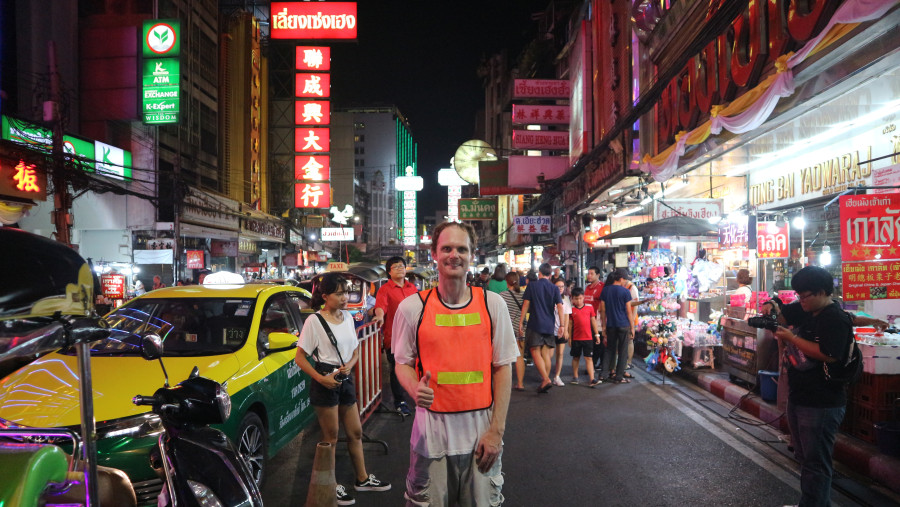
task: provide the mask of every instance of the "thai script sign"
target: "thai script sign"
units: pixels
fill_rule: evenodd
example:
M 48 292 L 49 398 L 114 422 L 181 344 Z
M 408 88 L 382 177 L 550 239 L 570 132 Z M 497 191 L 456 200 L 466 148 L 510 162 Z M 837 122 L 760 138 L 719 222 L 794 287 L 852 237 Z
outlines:
M 515 216 L 513 219 L 514 231 L 519 234 L 545 234 L 550 232 L 551 228 L 551 216 Z
M 185 250 L 186 262 L 186 269 L 202 269 L 205 267 L 204 258 L 204 252 L 201 250 Z
M 330 70 L 330 47 L 324 46 L 296 46 L 296 70 L 301 71 L 325 71 Z
M 776 225 L 776 222 L 758 222 L 757 229 L 757 254 L 759 258 L 787 258 L 790 256 L 789 243 L 789 226 L 786 221 L 780 226 Z
M 566 99 L 570 98 L 571 92 L 571 83 L 567 80 L 546 80 L 524 79 L 516 79 L 514 82 L 513 99 L 537 98 L 560 99 Z
M 320 233 L 321 237 L 321 241 L 354 241 L 355 236 L 353 227 L 337 227 L 333 228 L 322 228 Z
M 512 109 L 512 123 L 517 125 L 528 124 L 555 124 L 568 125 L 571 118 L 571 106 L 547 105 L 529 105 L 513 104 Z
M 900 192 L 891 194 L 840 196 L 840 209 L 841 251 L 843 261 L 873 261 L 891 259 L 900 259 Z
M 705 219 L 722 216 L 723 212 L 723 199 L 665 199 L 654 202 L 654 210 L 653 219 L 656 220 L 678 216 L 685 216 L 690 218 Z
M 514 130 L 512 136 L 512 145 L 514 149 L 527 149 L 548 150 L 567 151 L 569 148 L 569 133 L 566 131 L 543 131 L 521 130 Z
M 842 287 L 844 299 L 850 301 L 888 299 L 900 299 L 900 261 L 842 262 Z
M 357 2 L 271 2 L 271 15 L 270 38 L 275 39 L 357 39 Z
M 125 295 L 125 276 L 120 274 L 104 274 L 100 276 L 101 291 L 104 297 L 112 299 L 124 299 Z
M 210 255 L 216 257 L 236 257 L 238 254 L 238 241 L 232 241 L 216 240 L 214 239 L 210 241 Z
M 496 200 L 491 198 L 464 198 L 458 200 L 459 210 L 459 220 L 495 220 L 497 217 L 498 205 Z

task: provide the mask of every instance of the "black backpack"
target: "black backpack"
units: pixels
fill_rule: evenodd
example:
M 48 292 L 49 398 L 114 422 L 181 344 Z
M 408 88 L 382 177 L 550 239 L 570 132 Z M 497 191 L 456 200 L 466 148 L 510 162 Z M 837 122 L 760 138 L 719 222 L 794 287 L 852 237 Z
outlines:
M 833 373 L 829 371 L 828 363 L 823 362 L 823 371 L 826 385 L 832 386 L 839 385 L 848 385 L 856 383 L 861 377 L 863 370 L 863 362 L 861 352 L 853 336 L 852 327 L 852 318 L 851 321 L 850 328 L 851 340 L 850 349 L 847 361 L 839 371 L 838 373 Z

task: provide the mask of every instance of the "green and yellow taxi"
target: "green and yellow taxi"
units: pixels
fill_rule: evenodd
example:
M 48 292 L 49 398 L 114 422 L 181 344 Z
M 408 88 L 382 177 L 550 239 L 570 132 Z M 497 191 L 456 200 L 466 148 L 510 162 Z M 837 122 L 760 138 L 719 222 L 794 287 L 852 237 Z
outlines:
M 239 284 L 163 288 L 141 295 L 106 316 L 113 332 L 109 338 L 92 344 L 93 388 L 100 464 L 125 471 L 145 499 L 162 485 L 149 465 L 149 450 L 155 445 L 161 429 L 158 417 L 131 402 L 133 395 L 151 395 L 166 381 L 160 363 L 143 359 L 140 352 L 141 336 L 152 333 L 163 338 L 163 363 L 172 384 L 185 380 L 195 366 L 201 375 L 224 384 L 231 398 L 232 408 L 229 419 L 221 427 L 248 460 L 258 482 L 263 482 L 266 460 L 293 439 L 315 416 L 309 401 L 310 379 L 294 364 L 295 347 L 305 314 L 300 311 L 310 295 L 302 288 L 281 285 Z M 77 428 L 80 423 L 77 366 L 74 349 L 63 349 L 41 357 L 0 380 L 0 427 Z

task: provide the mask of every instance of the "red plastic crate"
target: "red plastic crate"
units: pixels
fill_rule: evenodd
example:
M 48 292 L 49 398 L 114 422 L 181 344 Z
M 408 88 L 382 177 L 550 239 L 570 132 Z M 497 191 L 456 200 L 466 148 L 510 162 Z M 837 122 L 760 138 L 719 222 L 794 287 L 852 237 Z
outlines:
M 881 408 L 868 404 L 857 401 L 851 401 L 847 407 L 847 411 L 842 428 L 847 433 L 870 443 L 874 443 L 876 439 L 876 431 L 874 427 L 874 423 L 885 421 L 891 421 L 894 416 L 892 408 Z
M 850 399 L 875 408 L 884 409 L 890 409 L 894 407 L 897 399 L 900 399 L 900 375 L 884 375 L 867 373 L 863 372 L 858 382 L 850 387 L 849 394 Z

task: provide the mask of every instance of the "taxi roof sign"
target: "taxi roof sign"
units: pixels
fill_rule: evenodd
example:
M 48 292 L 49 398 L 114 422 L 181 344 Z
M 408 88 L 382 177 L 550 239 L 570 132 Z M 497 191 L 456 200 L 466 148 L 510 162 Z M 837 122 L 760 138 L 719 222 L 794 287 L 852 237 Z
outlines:
M 349 267 L 347 263 L 343 262 L 329 262 L 326 271 L 329 272 L 344 272 L 348 271 Z

